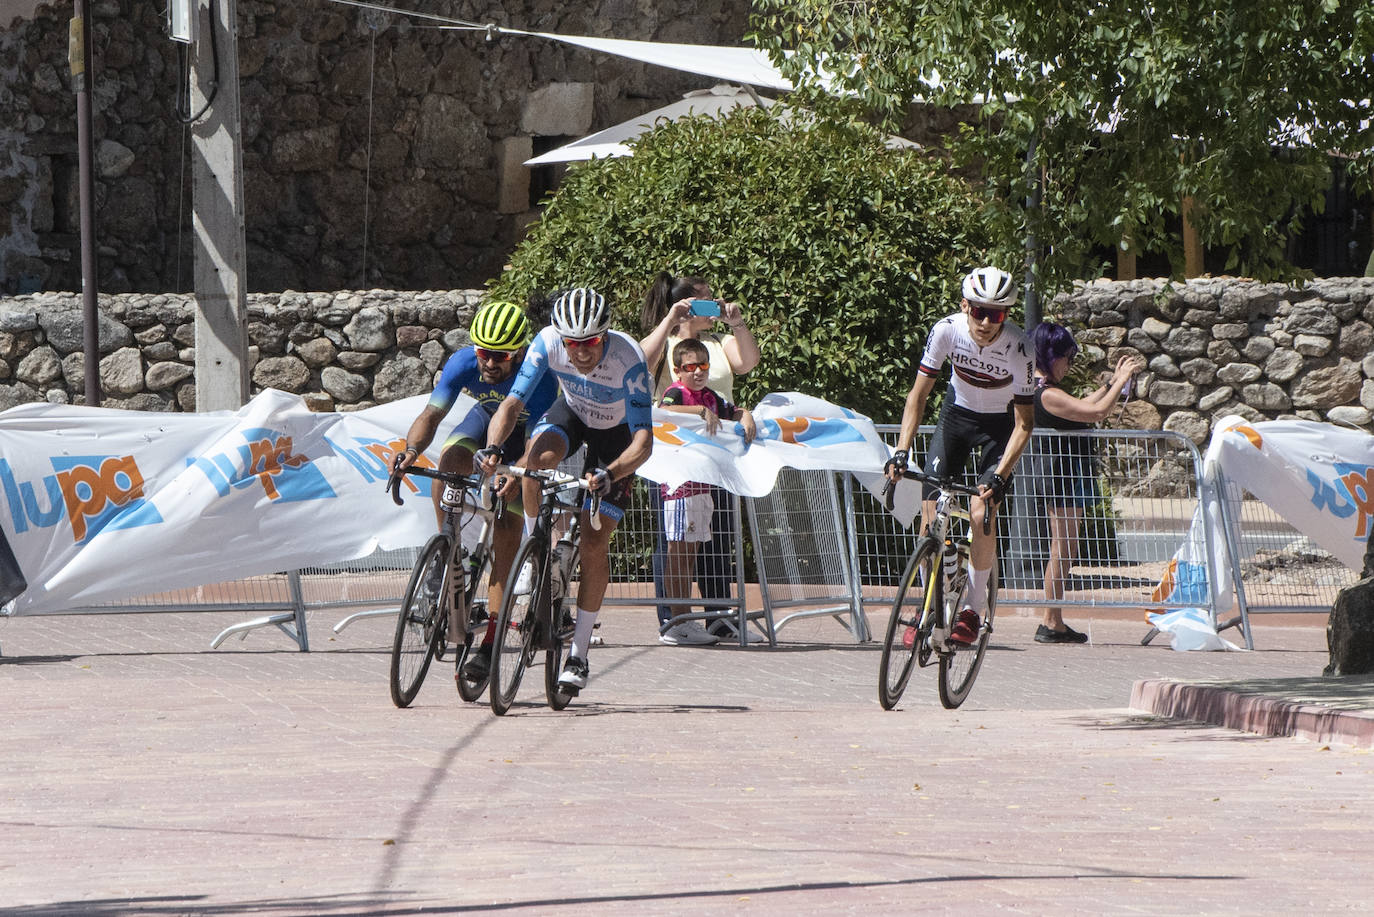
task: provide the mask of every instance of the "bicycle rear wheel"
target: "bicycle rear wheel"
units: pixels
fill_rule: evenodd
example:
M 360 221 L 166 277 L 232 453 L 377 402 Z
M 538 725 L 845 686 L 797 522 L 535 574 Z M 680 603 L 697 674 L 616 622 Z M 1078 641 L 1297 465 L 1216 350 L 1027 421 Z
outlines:
M 558 566 L 551 574 L 551 579 L 556 576 L 559 581 L 550 591 L 553 598 L 550 603 L 550 635 L 545 655 L 545 681 L 546 699 L 550 708 L 554 710 L 564 710 L 573 698 L 559 690 L 558 683 L 564 658 L 564 652 L 573 631 L 571 617 L 567 616 L 565 600 L 576 571 L 579 553 L 576 545 L 560 543 L 554 557 L 558 557 Z M 563 556 L 564 551 L 570 551 L 570 556 Z
M 547 595 L 546 569 L 548 553 L 539 540 L 532 538 L 524 543 L 516 553 L 508 578 L 510 585 L 503 595 L 492 648 L 489 695 L 493 713 L 503 716 L 513 703 L 526 667 L 533 657 L 534 649 L 533 643 L 538 629 L 538 598 Z M 533 564 L 530 592 L 516 595 L 515 587 L 521 570 L 527 561 Z
M 919 650 L 925 642 L 933 617 L 923 615 L 924 610 L 933 603 L 937 609 L 942 597 L 942 586 L 939 571 L 940 545 L 933 538 L 923 537 L 913 552 L 901 579 L 893 602 L 880 659 L 878 683 L 880 703 L 885 710 L 892 710 L 903 694 L 916 663 Z M 926 623 L 925 633 L 920 629 L 923 619 Z
M 989 575 L 987 609 L 977 641 L 970 647 L 940 654 L 938 684 L 941 703 L 945 708 L 952 709 L 959 707 L 967 697 L 980 670 L 992 628 L 998 588 L 998 572 L 995 564 Z M 963 601 L 951 603 L 951 607 L 956 614 Z
M 432 537 L 423 549 L 413 569 L 397 619 L 390 662 L 389 677 L 390 694 L 395 705 L 404 709 L 412 703 L 419 690 L 440 643 L 444 638 L 446 608 L 443 601 L 451 543 L 447 536 L 440 534 Z
M 475 557 L 465 559 L 466 563 L 472 564 L 477 574 L 470 578 L 464 604 L 467 614 L 467 621 L 463 623 L 463 641 L 462 651 L 456 654 L 455 678 L 458 694 L 463 701 L 471 703 L 477 701 L 487 689 L 490 673 L 479 680 L 463 678 L 462 670 L 468 655 L 480 641 L 487 628 L 488 615 L 490 572 L 490 552 L 485 545 L 478 547 Z

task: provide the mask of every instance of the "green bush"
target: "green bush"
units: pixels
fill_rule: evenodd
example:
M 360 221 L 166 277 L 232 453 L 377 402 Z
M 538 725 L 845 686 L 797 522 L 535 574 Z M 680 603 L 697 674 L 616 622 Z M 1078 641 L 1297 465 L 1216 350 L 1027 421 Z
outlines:
M 884 136 L 866 125 L 808 125 L 798 112 L 780 117 L 768 110 L 747 107 L 722 118 L 693 117 L 662 123 L 634 143 L 634 156 L 573 165 L 542 217 L 513 255 L 510 269 L 490 283 L 493 294 L 519 301 L 536 292 L 589 283 L 613 299 L 619 328 L 640 337 L 639 314 L 644 292 L 657 271 L 706 277 L 718 296 L 741 303 L 760 346 L 762 362 L 737 385 L 737 401 L 750 405 L 768 391 L 803 391 L 862 412 L 881 422 L 898 420 L 930 323 L 956 309 L 961 273 L 982 260 L 987 237 L 980 206 L 966 184 L 919 150 L 887 150 Z

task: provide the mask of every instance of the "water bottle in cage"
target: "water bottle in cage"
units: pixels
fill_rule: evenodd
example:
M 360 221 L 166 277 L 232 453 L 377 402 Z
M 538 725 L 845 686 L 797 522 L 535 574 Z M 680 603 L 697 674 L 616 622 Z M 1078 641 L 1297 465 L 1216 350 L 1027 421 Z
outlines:
M 953 590 L 955 578 L 960 568 L 958 549 L 952 539 L 946 538 L 943 546 L 942 557 L 942 565 L 945 589 L 948 593 Z

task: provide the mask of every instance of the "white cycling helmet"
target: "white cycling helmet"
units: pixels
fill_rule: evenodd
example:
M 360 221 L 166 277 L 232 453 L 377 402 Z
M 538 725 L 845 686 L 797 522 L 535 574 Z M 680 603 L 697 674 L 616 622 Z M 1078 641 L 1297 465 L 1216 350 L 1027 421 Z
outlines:
M 552 310 L 551 323 L 560 336 L 575 339 L 584 339 L 602 334 L 610 327 L 611 318 L 604 297 L 590 287 L 578 287 L 567 290 L 559 296 Z
M 972 270 L 964 279 L 962 285 L 962 296 L 968 301 L 1003 309 L 1011 308 L 1017 302 L 1017 289 L 1014 281 L 1008 273 L 990 265 Z

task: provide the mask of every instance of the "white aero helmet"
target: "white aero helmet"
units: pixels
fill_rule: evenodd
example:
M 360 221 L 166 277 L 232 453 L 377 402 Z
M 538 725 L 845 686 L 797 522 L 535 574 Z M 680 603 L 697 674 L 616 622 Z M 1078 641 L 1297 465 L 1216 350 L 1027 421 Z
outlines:
M 590 287 L 576 287 L 562 293 L 555 302 L 551 317 L 551 324 L 560 336 L 573 339 L 584 339 L 603 334 L 610 326 L 611 316 L 603 296 Z
M 971 271 L 964 279 L 962 285 L 962 296 L 969 301 L 1003 309 L 1011 308 L 1017 302 L 1017 288 L 1011 275 L 995 267 L 985 266 Z

